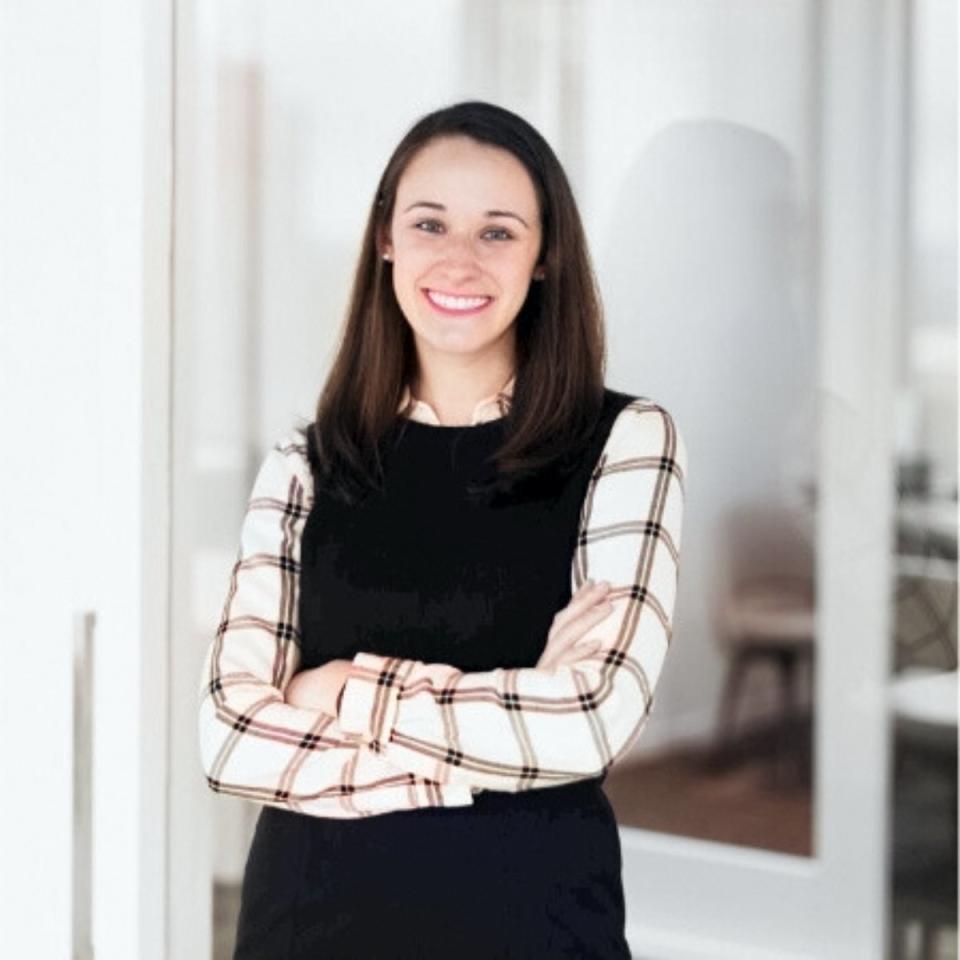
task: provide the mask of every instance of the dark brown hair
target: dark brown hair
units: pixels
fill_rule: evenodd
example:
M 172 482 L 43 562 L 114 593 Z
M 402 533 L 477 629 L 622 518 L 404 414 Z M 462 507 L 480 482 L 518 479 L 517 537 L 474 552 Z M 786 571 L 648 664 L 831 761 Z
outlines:
M 527 297 L 516 318 L 516 376 L 511 407 L 504 420 L 504 440 L 494 455 L 491 488 L 505 493 L 550 474 L 563 474 L 575 461 L 591 433 L 603 399 L 605 350 L 602 308 L 578 210 L 565 172 L 547 141 L 525 120 L 507 109 L 482 101 L 466 101 L 442 108 L 419 119 L 397 145 L 381 177 L 368 216 L 339 347 L 317 405 L 315 422 L 299 429 L 307 439 L 315 482 L 348 503 L 374 489 L 382 489 L 381 445 L 403 427 L 398 409 L 405 385 L 412 384 L 418 363 L 413 333 L 395 297 L 389 263 L 380 256 L 389 232 L 399 180 L 416 153 L 436 137 L 462 136 L 509 151 L 523 163 L 536 189 L 542 230 L 539 264 L 544 268 L 544 280 L 531 282 Z

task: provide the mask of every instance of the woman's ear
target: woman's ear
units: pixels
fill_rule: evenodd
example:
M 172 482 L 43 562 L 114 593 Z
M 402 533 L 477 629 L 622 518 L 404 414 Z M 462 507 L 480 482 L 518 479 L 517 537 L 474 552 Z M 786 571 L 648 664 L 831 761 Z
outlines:
M 390 240 L 389 234 L 385 234 L 380 237 L 378 245 L 378 253 L 381 258 L 388 261 L 392 261 L 393 257 L 393 251 L 392 244 Z

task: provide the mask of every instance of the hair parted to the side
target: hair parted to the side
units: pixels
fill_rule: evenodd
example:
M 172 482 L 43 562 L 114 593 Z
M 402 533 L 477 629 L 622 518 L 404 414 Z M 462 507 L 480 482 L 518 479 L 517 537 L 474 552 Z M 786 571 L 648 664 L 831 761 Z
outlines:
M 468 100 L 434 111 L 419 119 L 397 145 L 383 172 L 370 208 L 337 353 L 318 401 L 314 423 L 298 428 L 308 442 L 315 483 L 349 503 L 383 487 L 382 443 L 402 427 L 403 416 L 397 413 L 405 384 L 412 383 L 418 364 L 414 336 L 394 294 L 390 264 L 380 256 L 392 219 L 398 183 L 415 154 L 435 137 L 462 136 L 509 151 L 522 162 L 534 184 L 541 214 L 542 242 L 538 262 L 545 270 L 544 280 L 533 282 L 516 320 L 516 379 L 511 407 L 504 420 L 504 441 L 493 457 L 490 491 L 506 492 L 570 466 L 591 434 L 602 402 L 605 370 L 605 337 L 601 302 L 579 213 L 565 172 L 548 143 L 531 124 L 509 110 L 487 102 Z

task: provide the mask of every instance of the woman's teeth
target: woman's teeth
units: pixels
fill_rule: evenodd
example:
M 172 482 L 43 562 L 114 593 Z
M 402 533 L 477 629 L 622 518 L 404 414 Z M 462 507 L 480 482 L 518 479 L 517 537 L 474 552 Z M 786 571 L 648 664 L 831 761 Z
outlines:
M 483 296 L 479 297 L 464 297 L 448 296 L 428 289 L 427 296 L 432 302 L 446 309 L 453 310 L 468 310 L 475 309 L 483 305 L 489 301 L 490 297 Z

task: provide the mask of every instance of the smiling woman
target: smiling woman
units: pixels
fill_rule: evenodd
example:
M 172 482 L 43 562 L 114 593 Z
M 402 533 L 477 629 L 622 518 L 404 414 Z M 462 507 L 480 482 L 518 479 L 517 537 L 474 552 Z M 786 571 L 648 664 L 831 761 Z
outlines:
M 420 149 L 406 168 L 398 186 L 395 213 L 381 240 L 382 258 L 393 263 L 392 282 L 396 298 L 412 330 L 422 374 L 414 380 L 414 392 L 439 407 L 442 387 L 427 380 L 439 361 L 454 371 L 462 364 L 492 368 L 501 382 L 516 365 L 516 318 L 527 297 L 531 280 L 543 278 L 543 268 L 535 266 L 542 248 L 541 218 L 535 185 L 523 164 L 509 151 L 461 135 L 437 137 Z M 425 219 L 424 210 L 434 211 Z
M 201 752 L 210 788 L 263 803 L 245 872 L 235 960 L 518 958 L 628 959 L 617 822 L 601 788 L 606 771 L 637 739 L 647 719 L 672 632 L 687 455 L 671 414 L 655 401 L 605 387 L 602 318 L 579 216 L 565 174 L 547 142 L 520 116 L 488 103 L 467 102 L 436 111 L 416 123 L 388 160 L 371 208 L 340 348 L 310 424 L 280 439 L 265 458 L 254 484 L 221 622 L 204 662 L 199 721 Z

